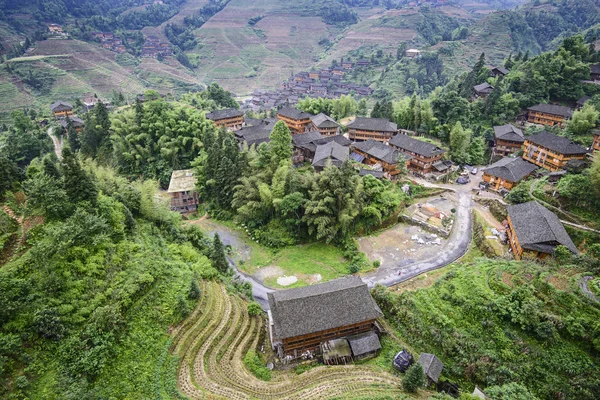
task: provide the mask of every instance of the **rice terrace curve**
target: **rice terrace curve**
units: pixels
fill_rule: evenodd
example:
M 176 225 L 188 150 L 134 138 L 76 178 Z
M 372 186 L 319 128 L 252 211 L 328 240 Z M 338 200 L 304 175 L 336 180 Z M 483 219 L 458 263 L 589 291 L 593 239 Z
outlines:
M 269 383 L 255 378 L 245 367 L 242 359 L 247 350 L 260 347 L 261 330 L 265 329 L 263 316 L 250 317 L 246 310 L 247 303 L 239 297 L 227 295 L 225 287 L 215 282 L 201 282 L 202 297 L 192 314 L 173 333 L 172 352 L 181 358 L 178 370 L 178 387 L 181 393 L 191 399 L 286 399 L 341 398 L 368 398 L 383 395 L 399 394 L 397 379 L 389 373 L 371 366 L 352 365 L 329 367 L 322 366 L 311 369 L 299 375 L 292 370 L 286 371 L 277 371 Z

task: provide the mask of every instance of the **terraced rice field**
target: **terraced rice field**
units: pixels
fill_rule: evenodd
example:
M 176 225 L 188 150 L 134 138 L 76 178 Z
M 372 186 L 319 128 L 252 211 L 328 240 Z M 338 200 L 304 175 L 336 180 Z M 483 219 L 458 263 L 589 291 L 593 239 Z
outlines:
M 244 366 L 242 359 L 247 351 L 258 347 L 261 331 L 265 329 L 265 322 L 262 317 L 249 317 L 246 308 L 247 303 L 236 296 L 229 296 L 224 287 L 214 282 L 203 282 L 201 287 L 203 296 L 189 318 L 173 331 L 172 351 L 180 358 L 178 374 L 178 387 L 180 392 L 191 399 L 318 399 L 335 397 L 348 398 L 374 398 L 385 394 L 392 396 L 401 392 L 397 389 L 399 380 L 390 374 L 373 366 L 354 366 L 318 367 L 298 375 L 293 372 L 274 371 L 272 380 L 268 382 L 258 380 Z

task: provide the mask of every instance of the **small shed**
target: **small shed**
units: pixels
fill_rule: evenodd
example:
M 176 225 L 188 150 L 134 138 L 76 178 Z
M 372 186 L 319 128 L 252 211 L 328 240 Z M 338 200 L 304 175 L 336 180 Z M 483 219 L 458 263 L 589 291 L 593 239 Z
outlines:
M 405 350 L 403 350 L 396 354 L 394 358 L 393 363 L 394 367 L 401 372 L 406 372 L 406 371 L 413 363 L 413 357 L 410 353 Z
M 428 379 L 429 383 L 437 384 L 438 382 L 443 368 L 443 364 L 435 355 L 427 353 L 421 353 L 419 358 L 419 362 L 423 367 L 424 372 Z
M 381 350 L 381 346 L 378 335 L 373 331 L 347 337 L 348 342 L 350 345 L 354 359 L 361 359 L 369 357 L 375 355 L 380 348 Z
M 340 338 L 336 339 L 330 340 L 321 343 L 320 345 L 323 358 L 323 363 L 327 365 L 331 365 L 346 364 L 352 362 L 352 354 L 351 349 L 348 342 L 345 338 Z

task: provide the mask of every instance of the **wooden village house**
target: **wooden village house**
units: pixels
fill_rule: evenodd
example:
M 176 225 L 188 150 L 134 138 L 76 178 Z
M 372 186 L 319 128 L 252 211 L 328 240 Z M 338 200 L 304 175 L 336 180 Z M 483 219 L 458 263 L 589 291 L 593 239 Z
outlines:
M 250 125 L 247 121 L 247 125 L 236 131 L 234 133 L 240 143 L 246 143 L 248 147 L 254 146 L 257 147 L 262 143 L 267 143 L 270 139 L 270 135 L 275 123 L 274 120 L 265 119 L 254 122 Z
M 168 190 L 168 192 L 171 198 L 170 203 L 170 210 L 182 213 L 192 212 L 197 210 L 199 202 L 198 194 L 195 188 L 196 180 L 192 170 L 175 170 L 172 174 Z
M 531 175 L 539 167 L 521 158 L 505 157 L 483 170 L 483 181 L 487 184 L 489 189 L 496 191 L 500 191 L 504 190 L 509 191 L 521 181 Z
M 58 101 L 52 104 L 51 103 L 50 108 L 55 118 L 64 118 L 69 117 L 73 115 L 73 106 L 69 103 L 62 101 Z
M 578 251 L 559 219 L 555 214 L 545 208 L 536 201 L 532 201 L 526 203 L 508 206 L 507 210 L 508 214 L 507 219 L 508 227 L 507 231 L 510 245 L 516 259 L 520 260 L 526 255 L 536 258 L 543 259 L 549 255 L 553 255 L 557 246 L 561 245 L 565 246 L 576 255 Z
M 414 49 L 410 49 L 406 50 L 405 54 L 407 58 L 416 58 L 420 56 L 421 55 L 421 51 L 413 48 Z
M 508 69 L 501 67 L 495 67 L 491 69 L 491 75 L 494 77 L 499 77 L 508 75 L 509 71 Z
M 445 150 L 433 144 L 422 141 L 409 136 L 408 135 L 398 134 L 389 141 L 389 145 L 410 157 L 410 162 L 408 166 L 410 170 L 424 176 L 433 172 L 437 172 L 441 167 L 437 166 L 441 161 Z
M 327 136 L 332 135 L 336 135 L 340 134 L 340 126 L 334 120 L 325 114 L 321 113 L 312 117 L 311 118 L 311 123 L 307 126 L 307 130 L 314 130 L 318 131 L 323 135 Z
M 570 160 L 584 160 L 587 153 L 586 149 L 567 138 L 555 135 L 545 131 L 535 135 L 525 137 L 524 144 L 523 159 L 524 159 L 538 166 L 554 172 L 564 168 Z
M 317 144 L 312 164 L 316 171 L 321 171 L 329 164 L 339 167 L 349 158 L 349 147 L 340 144 L 334 140 L 329 141 L 321 144 Z
M 600 64 L 594 64 L 590 66 L 590 72 L 591 80 L 594 81 L 600 81 Z
M 598 131 L 594 133 L 594 140 L 592 146 L 592 151 L 595 153 L 599 151 L 600 151 L 600 131 Z
M 367 286 L 359 277 L 352 276 L 314 285 L 268 293 L 269 309 L 268 313 L 269 323 L 269 333 L 272 345 L 281 360 L 286 361 L 295 359 L 306 355 L 322 357 L 327 363 L 335 363 L 340 359 L 344 362 L 376 351 L 380 346 L 377 334 L 380 330 L 377 320 L 382 314 L 372 297 Z M 359 352 L 354 353 L 350 343 L 354 340 L 359 342 L 355 349 Z M 374 333 L 367 339 L 357 335 Z
M 474 98 L 484 98 L 488 96 L 494 89 L 494 87 L 488 83 L 487 82 L 474 86 L 473 88 L 474 94 Z
M 527 122 L 549 126 L 553 126 L 557 125 L 563 127 L 567 120 L 571 118 L 573 113 L 571 109 L 567 107 L 559 105 L 543 104 L 539 104 L 528 108 L 527 117 Z
M 288 127 L 293 134 L 297 134 L 304 133 L 307 127 L 311 122 L 312 114 L 304 112 L 293 107 L 285 107 L 277 112 L 277 119 L 284 122 Z
M 217 127 L 226 127 L 226 129 L 230 131 L 234 131 L 238 130 L 242 128 L 244 123 L 244 112 L 234 109 L 224 109 L 222 110 L 215 110 L 206 114 L 206 118 L 214 122 Z
M 53 34 L 62 35 L 64 32 L 62 26 L 58 24 L 52 23 L 48 25 L 48 29 L 51 34 Z
M 494 154 L 505 156 L 517 152 L 522 148 L 524 141 L 524 135 L 522 131 L 511 124 L 500 126 L 494 126 Z
M 72 116 L 62 119 L 61 118 L 58 122 L 61 127 L 66 130 L 68 129 L 68 120 L 70 120 L 73 128 L 77 133 L 82 133 L 80 132 L 84 129 L 85 125 L 84 121 L 75 115 L 72 115 Z
M 383 171 L 385 177 L 389 179 L 395 179 L 400 174 L 402 170 L 398 165 L 400 156 L 404 157 L 407 169 L 410 164 L 412 156 L 403 153 L 391 146 L 373 139 L 362 142 L 355 142 L 352 146 L 353 152 L 350 157 L 355 161 L 375 167 L 375 170 L 379 170 Z
M 428 383 L 430 386 L 434 386 L 438 384 L 441 373 L 443 369 L 443 364 L 435 355 L 427 353 L 421 353 L 418 362 L 422 365 L 425 376 L 427 377 Z
M 354 121 L 347 125 L 349 138 L 354 141 L 362 141 L 372 139 L 383 142 L 387 142 L 398 130 L 396 124 L 386 119 L 380 118 L 372 118 L 356 117 Z
M 292 138 L 294 153 L 293 151 L 292 162 L 296 164 L 307 162 L 313 163 L 317 161 L 316 155 L 318 146 L 334 141 L 340 146 L 346 148 L 345 152 L 349 152 L 349 147 L 352 142 L 342 135 L 326 136 L 317 131 L 310 131 L 302 134 L 293 135 Z M 342 161 L 348 160 L 348 156 L 343 156 Z M 341 153 L 336 152 L 339 156 Z M 319 168 L 318 164 L 316 167 Z
M 576 103 L 576 108 L 579 110 L 581 110 L 587 101 L 591 100 L 591 97 L 589 96 L 583 96 L 577 100 Z

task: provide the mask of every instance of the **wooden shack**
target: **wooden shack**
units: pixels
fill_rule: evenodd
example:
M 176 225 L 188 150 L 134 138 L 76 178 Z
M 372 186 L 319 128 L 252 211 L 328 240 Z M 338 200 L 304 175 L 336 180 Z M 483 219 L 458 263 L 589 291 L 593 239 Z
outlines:
M 545 131 L 540 133 L 526 137 L 524 143 L 523 159 L 548 170 L 553 171 L 557 171 L 564 168 L 569 161 L 573 159 L 578 160 L 584 160 L 588 151 L 584 148 L 565 137 L 555 135 Z
M 184 213 L 196 211 L 199 203 L 198 193 L 195 188 L 196 180 L 192 170 L 175 170 L 172 174 L 168 190 L 169 195 L 171 196 L 170 205 L 170 209 L 173 211 L 177 211 L 183 214 Z
M 549 126 L 553 126 L 557 125 L 563 127 L 567 120 L 568 120 L 572 117 L 573 113 L 571 109 L 567 107 L 559 105 L 543 104 L 538 104 L 527 109 L 527 122 Z
M 481 84 L 480 84 L 473 87 L 474 94 L 474 98 L 484 98 L 488 96 L 494 89 L 494 87 L 488 83 L 486 82 Z
M 549 255 L 553 255 L 557 246 L 561 245 L 565 246 L 576 255 L 578 252 L 577 248 L 566 231 L 559 219 L 556 215 L 535 201 L 525 203 L 507 206 L 508 237 L 510 245 L 516 259 L 520 260 L 527 254 L 532 257 L 543 259 Z
M 428 380 L 429 385 L 434 386 L 438 384 L 443 368 L 443 364 L 435 355 L 427 353 L 421 353 L 418 362 L 422 365 L 424 373 Z
M 333 340 L 379 330 L 377 319 L 382 317 L 382 313 L 371 296 L 368 287 L 359 277 L 351 276 L 319 284 L 298 288 L 277 291 L 267 294 L 270 308 L 268 312 L 269 320 L 269 332 L 272 344 L 281 360 L 290 360 L 300 357 L 304 354 L 321 355 L 321 344 Z

